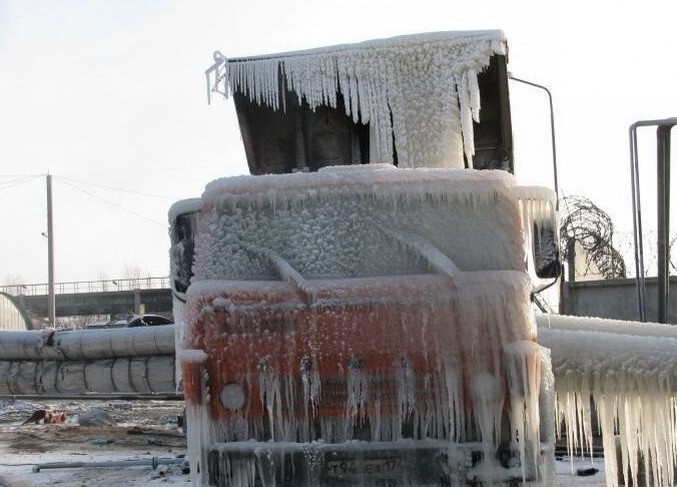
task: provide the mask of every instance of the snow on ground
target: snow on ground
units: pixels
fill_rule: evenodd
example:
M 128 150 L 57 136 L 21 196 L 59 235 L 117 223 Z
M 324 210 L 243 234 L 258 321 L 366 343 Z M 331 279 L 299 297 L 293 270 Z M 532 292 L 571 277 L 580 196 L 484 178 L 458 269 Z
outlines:
M 155 469 L 149 466 L 140 466 L 101 468 L 66 468 L 40 471 L 36 473 L 32 471 L 33 464 L 37 463 L 61 461 L 66 462 L 81 462 L 150 459 L 156 453 L 162 456 L 162 452 L 148 451 L 124 451 L 111 453 L 102 448 L 100 452 L 89 454 L 74 452 L 59 454 L 50 453 L 42 454 L 12 454 L 2 453 L 3 459 L 0 465 L 0 486 L 7 487 L 46 486 L 56 485 L 65 486 L 112 486 L 135 485 L 153 486 L 176 485 L 190 485 L 188 475 L 183 473 L 179 465 L 162 465 Z
M 555 470 L 554 487 L 567 487 L 571 486 L 582 487 L 604 487 L 606 483 L 604 471 L 604 462 L 603 458 L 596 458 L 592 460 L 588 458 L 576 458 L 572 460 L 566 457 L 556 461 Z M 582 469 L 589 469 L 594 468 L 598 470 L 595 474 L 587 476 L 580 476 L 576 474 L 577 470 Z
M 143 401 L 78 401 L 53 403 L 20 401 L 12 402 L 0 401 L 0 487 L 52 486 L 52 485 L 81 487 L 190 485 L 189 475 L 184 473 L 182 464 L 150 466 L 153 458 L 174 459 L 186 452 L 185 440 L 175 420 L 184 408 L 181 402 Z M 605 483 L 602 460 L 577 459 L 572 463 L 566 458 L 556 462 L 555 487 L 603 487 Z M 78 468 L 44 469 L 37 473 L 33 472 L 33 465 L 51 462 L 103 462 L 145 459 L 147 466 L 117 466 L 109 468 Z M 64 424 L 21 425 L 33 412 L 46 406 L 65 412 L 70 416 Z M 115 426 L 79 426 L 78 418 L 93 410 L 105 411 L 115 420 Z M 592 467 L 601 470 L 592 476 L 583 477 L 575 475 L 576 469 Z
M 182 402 L 160 401 L 75 401 L 54 403 L 21 401 L 11 402 L 0 401 L 0 487 L 14 487 L 52 485 L 73 486 L 105 486 L 136 485 L 155 486 L 171 484 L 184 485 L 188 483 L 188 475 L 184 472 L 181 464 L 162 465 L 152 468 L 153 458 L 176 460 L 186 452 L 186 440 L 177 423 L 177 417 L 184 411 Z M 105 462 L 142 459 L 148 466 L 120 466 L 100 468 L 74 468 L 42 469 L 37 473 L 32 470 L 35 465 L 56 462 Z M 48 408 L 68 414 L 66 422 L 59 424 L 22 424 L 35 410 Z M 81 426 L 85 418 L 90 418 L 91 426 Z
M 50 485 L 73 486 L 141 486 L 190 485 L 189 476 L 183 473 L 180 466 L 161 466 L 154 470 L 149 466 L 138 467 L 94 468 L 86 469 L 80 468 L 52 470 L 45 470 L 34 474 L 31 469 L 33 463 L 51 461 L 80 461 L 84 462 L 110 460 L 145 459 L 151 458 L 148 451 L 142 452 L 136 450 L 109 452 L 101 448 L 99 452 L 87 454 L 66 452 L 59 454 L 50 453 L 40 454 L 8 454 L 3 450 L 0 468 L 0 487 L 17 487 Z M 576 459 L 573 464 L 573 471 L 568 459 L 556 461 L 555 487 L 602 487 L 606 485 L 603 469 L 603 460 L 597 459 L 593 466 L 600 471 L 590 476 L 579 476 L 574 473 L 579 468 L 590 468 L 591 462 L 585 459 Z

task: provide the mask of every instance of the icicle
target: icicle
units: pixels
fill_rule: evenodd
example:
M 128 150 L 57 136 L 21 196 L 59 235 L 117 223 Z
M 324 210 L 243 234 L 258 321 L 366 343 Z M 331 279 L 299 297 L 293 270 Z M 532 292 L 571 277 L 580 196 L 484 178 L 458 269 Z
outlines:
M 476 373 L 471 379 L 471 392 L 473 403 L 473 411 L 477 419 L 478 426 L 480 430 L 483 456 L 479 466 L 475 467 L 477 478 L 482 481 L 490 484 L 496 480 L 494 476 L 501 469 L 495 456 L 497 446 L 500 435 L 500 424 L 505 392 L 501 380 L 491 373 Z
M 589 445 L 591 441 L 589 400 L 593 399 L 601 424 L 607 482 L 610 487 L 618 485 L 619 472 L 626 481 L 631 478 L 634 485 L 649 484 L 659 486 L 673 485 L 677 457 L 675 452 L 677 423 L 674 386 L 677 367 L 677 342 L 673 328 L 668 325 L 644 324 L 576 317 L 556 317 L 552 320 L 541 320 L 540 341 L 552 349 L 554 370 L 557 387 L 559 416 L 566 421 L 567 436 L 578 433 Z M 569 441 L 569 447 L 578 449 L 582 440 L 578 437 Z M 620 465 L 616 459 L 616 450 L 620 451 Z M 640 472 L 647 476 L 646 480 L 640 478 Z
M 300 103 L 305 100 L 313 111 L 321 105 L 336 107 L 339 89 L 344 98 L 346 113 L 353 121 L 374 124 L 371 144 L 376 146 L 374 162 L 392 162 L 392 143 L 394 139 L 400 167 L 463 167 L 463 153 L 471 164 L 474 153 L 472 120 L 479 121 L 480 99 L 476 73 L 487 67 L 492 54 L 505 52 L 505 40 L 501 32 L 481 32 L 474 34 L 448 33 L 444 32 L 395 38 L 259 58 L 240 59 L 224 63 L 234 65 L 226 77 L 231 79 L 231 91 L 239 91 L 256 103 L 268 105 L 277 110 L 284 105 L 284 96 L 280 97 L 277 80 L 281 71 L 288 90 L 295 93 Z M 459 90 L 448 84 L 451 77 L 457 80 Z M 433 59 L 438 66 L 430 66 Z M 389 122 L 392 113 L 394 124 Z
M 362 370 L 362 364 L 360 358 L 352 357 L 349 365 L 347 377 L 347 393 L 348 395 L 346 403 L 346 426 L 351 427 L 353 422 L 357 422 L 361 423 L 365 417 L 368 391 L 368 381 L 366 376 Z
M 463 139 L 465 155 L 468 163 L 469 168 L 473 168 L 473 157 L 475 153 L 472 119 L 473 118 L 471 97 L 470 90 L 468 83 L 467 73 L 463 73 L 457 81 L 459 102 L 460 106 L 461 128 Z
M 413 410 L 415 403 L 415 377 L 409 360 L 405 357 L 401 357 L 395 366 L 397 383 L 398 397 L 398 403 L 400 411 L 400 421 L 404 423 Z
M 316 417 L 321 393 L 321 378 L 319 370 L 316 364 L 317 360 L 305 356 L 301 363 L 300 369 L 301 371 L 301 380 L 303 388 L 304 405 L 307 407 L 309 403 L 311 406 L 312 418 Z M 306 416 L 310 419 L 311 415 L 306 412 Z
M 478 81 L 478 77 L 477 73 L 473 70 L 468 70 L 465 75 L 468 80 L 469 100 L 469 104 L 471 111 L 473 120 L 477 123 L 481 122 L 480 121 L 480 91 Z
M 259 396 L 262 402 L 262 406 L 267 413 L 271 435 L 273 440 L 280 439 L 278 435 L 280 429 L 284 427 L 282 415 L 282 411 L 281 388 L 279 372 L 275 371 L 272 365 L 266 358 L 260 360 L 258 365 L 259 379 Z
M 541 442 L 539 429 L 540 423 L 539 395 L 542 374 L 541 365 L 541 352 L 540 347 L 537 343 L 530 341 L 515 341 L 506 346 L 509 376 L 509 388 L 511 399 L 511 421 L 519 446 L 523 479 L 526 479 L 526 465 L 537 465 Z M 527 445 L 532 448 L 527 458 Z

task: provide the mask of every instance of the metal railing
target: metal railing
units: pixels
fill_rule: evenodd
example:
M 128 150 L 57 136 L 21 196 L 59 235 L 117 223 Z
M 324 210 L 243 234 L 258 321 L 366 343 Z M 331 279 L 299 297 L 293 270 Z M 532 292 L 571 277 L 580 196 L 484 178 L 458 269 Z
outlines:
M 59 282 L 55 283 L 55 294 L 61 294 L 91 293 L 104 292 L 131 291 L 136 290 L 159 289 L 166 289 L 170 287 L 168 277 L 147 277 L 143 278 L 117 279 L 105 280 L 77 281 Z M 39 283 L 37 284 L 17 284 L 0 286 L 0 291 L 16 296 L 21 295 L 48 295 L 48 283 Z

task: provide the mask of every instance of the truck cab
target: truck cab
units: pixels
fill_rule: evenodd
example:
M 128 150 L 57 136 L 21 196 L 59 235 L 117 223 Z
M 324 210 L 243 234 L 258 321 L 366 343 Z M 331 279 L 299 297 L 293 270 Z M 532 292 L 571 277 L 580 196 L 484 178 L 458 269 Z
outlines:
M 176 203 L 170 212 L 172 245 L 171 264 L 178 352 L 186 401 L 192 481 L 198 485 L 498 485 L 527 482 L 549 485 L 553 452 L 553 400 L 548 351 L 538 346 L 530 296 L 535 282 L 557 267 L 541 258 L 556 259 L 556 202 L 551 190 L 520 187 L 514 178 L 506 63 L 507 46 L 503 34 L 496 31 L 422 34 L 297 52 L 228 60 L 219 54 L 206 75 L 214 77 L 214 90 L 233 96 L 251 175 L 219 179 L 208 184 L 201 198 Z

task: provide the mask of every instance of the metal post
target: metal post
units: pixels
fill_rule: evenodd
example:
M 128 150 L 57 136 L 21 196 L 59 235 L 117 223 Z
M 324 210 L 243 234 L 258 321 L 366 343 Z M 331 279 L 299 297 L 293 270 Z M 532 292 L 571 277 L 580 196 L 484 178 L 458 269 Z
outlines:
M 569 282 L 575 282 L 576 278 L 576 267 L 575 263 L 576 259 L 575 240 L 572 238 L 567 240 L 567 245 L 568 267 L 568 278 Z
M 668 285 L 669 277 L 668 267 L 669 263 L 669 251 L 668 244 L 669 234 L 670 146 L 670 132 L 673 126 L 677 125 L 677 116 L 666 119 L 637 121 L 630 126 L 630 154 L 634 243 L 635 251 L 635 263 L 639 321 L 646 321 L 644 265 L 643 252 L 642 222 L 638 155 L 637 132 L 638 127 L 657 126 L 657 168 L 658 196 L 657 200 L 658 226 L 658 312 L 657 319 L 661 322 L 667 322 Z
M 554 118 L 554 113 L 552 95 L 549 89 L 542 85 L 529 81 L 514 77 L 510 72 L 509 74 L 509 78 L 514 81 L 538 88 L 546 92 L 548 97 L 550 113 L 551 144 L 552 152 L 554 187 L 555 192 L 557 196 L 556 207 L 559 210 L 558 172 L 557 166 L 556 147 L 555 127 Z
M 552 159 L 553 167 L 553 177 L 554 189 L 556 196 L 555 209 L 559 212 L 559 198 L 558 171 L 556 149 L 556 140 L 553 101 L 552 94 L 550 90 L 545 86 L 526 80 L 514 77 L 512 73 L 508 73 L 508 78 L 514 81 L 543 90 L 548 95 L 549 107 L 551 138 Z M 564 272 L 559 261 L 560 269 L 560 274 L 559 276 L 560 282 L 559 310 L 561 314 L 566 307 L 564 302 L 565 292 L 565 286 Z M 559 229 L 556 229 L 556 235 L 559 235 Z M 551 285 L 557 282 L 556 277 Z M 541 291 L 546 288 L 540 288 Z
M 48 249 L 48 322 L 51 327 L 55 327 L 55 318 L 56 314 L 55 309 L 55 290 L 54 267 L 54 245 L 53 222 L 52 189 L 52 182 L 51 175 L 47 174 L 46 178 L 47 188 L 47 227 Z
M 657 218 L 658 240 L 657 244 L 658 264 L 658 323 L 667 323 L 668 312 L 669 282 L 669 229 L 670 207 L 670 143 L 671 125 L 659 125 L 657 129 Z
M 637 142 L 637 128 L 641 122 L 636 122 L 630 126 L 630 156 L 633 218 L 633 234 L 635 257 L 635 267 L 638 313 L 638 320 L 642 322 L 646 322 L 646 288 L 644 272 L 643 246 L 641 204 Z

